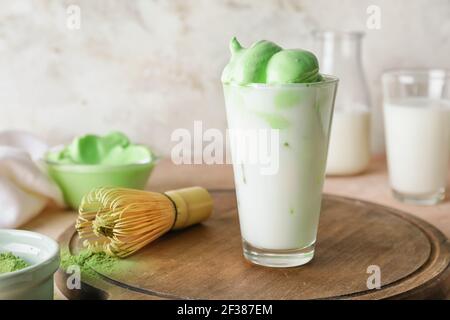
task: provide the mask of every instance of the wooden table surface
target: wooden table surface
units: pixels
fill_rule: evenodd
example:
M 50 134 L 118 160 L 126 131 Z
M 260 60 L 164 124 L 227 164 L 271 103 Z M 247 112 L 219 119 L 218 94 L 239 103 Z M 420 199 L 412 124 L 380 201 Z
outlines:
M 361 175 L 349 177 L 327 177 L 324 188 L 324 192 L 332 194 L 360 199 L 392 207 L 410 213 L 430 223 L 442 231 L 450 239 L 450 196 L 441 204 L 434 206 L 414 206 L 401 203 L 392 197 L 389 186 L 384 157 L 375 157 L 372 161 L 369 170 Z M 157 165 L 149 181 L 148 189 L 157 191 L 161 191 L 195 185 L 200 185 L 212 189 L 230 189 L 234 188 L 231 165 L 185 165 L 175 166 L 168 160 L 164 160 Z M 50 208 L 21 228 L 42 233 L 56 239 L 76 220 L 76 212 L 72 211 L 57 210 Z M 63 298 L 57 293 L 56 298 Z

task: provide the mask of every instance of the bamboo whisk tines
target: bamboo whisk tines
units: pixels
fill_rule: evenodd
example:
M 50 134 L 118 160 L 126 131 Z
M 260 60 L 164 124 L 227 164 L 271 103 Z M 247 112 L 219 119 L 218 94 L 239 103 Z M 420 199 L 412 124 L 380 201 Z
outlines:
M 212 200 L 209 194 L 205 189 L 198 187 L 193 187 L 173 191 L 169 191 L 164 194 L 139 190 L 120 188 L 97 188 L 85 195 L 79 209 L 79 215 L 76 225 L 80 238 L 85 240 L 84 244 L 90 248 L 102 250 L 111 255 L 125 257 L 135 252 L 158 238 L 165 233 L 172 229 L 180 229 L 207 219 L 210 215 L 212 210 Z

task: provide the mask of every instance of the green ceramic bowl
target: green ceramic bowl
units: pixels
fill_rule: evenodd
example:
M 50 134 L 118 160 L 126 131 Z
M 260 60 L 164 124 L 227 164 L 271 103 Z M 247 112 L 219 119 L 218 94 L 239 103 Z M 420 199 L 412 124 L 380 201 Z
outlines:
M 151 173 L 155 165 L 155 161 L 144 163 L 111 166 L 107 165 L 62 164 L 48 161 L 44 161 L 49 176 L 59 185 L 63 193 L 65 201 L 68 205 L 74 209 L 78 209 L 83 196 L 95 187 L 120 187 L 138 189 L 144 189 Z
M 57 271 L 60 262 L 59 247 L 55 241 L 43 235 L 28 231 L 0 229 L 0 253 L 9 252 L 23 259 L 30 264 L 30 266 L 14 272 L 0 274 L 0 299 L 31 300 L 49 300 L 53 299 L 53 275 Z

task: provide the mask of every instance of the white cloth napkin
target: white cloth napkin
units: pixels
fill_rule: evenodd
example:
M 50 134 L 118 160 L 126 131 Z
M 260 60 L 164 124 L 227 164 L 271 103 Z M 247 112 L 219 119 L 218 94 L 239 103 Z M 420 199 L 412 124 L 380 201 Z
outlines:
M 37 215 L 51 202 L 63 208 L 64 204 L 62 194 L 60 190 L 38 166 L 36 161 L 42 158 L 48 147 L 46 144 L 36 137 L 29 133 L 17 131 L 4 131 L 0 133 L 0 228 L 16 228 L 25 223 Z

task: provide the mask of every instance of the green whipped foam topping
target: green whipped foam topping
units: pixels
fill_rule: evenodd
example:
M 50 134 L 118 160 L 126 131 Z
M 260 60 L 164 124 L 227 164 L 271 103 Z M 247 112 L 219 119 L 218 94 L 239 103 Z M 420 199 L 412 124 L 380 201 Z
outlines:
M 84 249 L 74 256 L 66 250 L 62 251 L 60 255 L 61 259 L 61 266 L 63 270 L 67 270 L 71 266 L 75 265 L 79 267 L 82 275 L 95 278 L 99 277 L 99 273 L 105 275 L 110 275 L 119 273 L 129 269 L 130 265 L 130 262 L 114 257 L 108 255 L 104 252 L 99 252 L 88 249 Z
M 9 252 L 7 253 L 0 253 L 0 274 L 2 274 L 17 271 L 25 268 L 29 266 L 29 265 L 26 261 L 21 258 L 16 256 Z
M 222 76 L 222 82 L 226 84 L 233 83 L 243 85 L 253 83 L 280 84 L 299 83 L 309 83 L 322 81 L 322 77 L 319 72 L 319 66 L 318 61 L 315 55 L 309 51 L 298 49 L 284 49 L 272 42 L 264 40 L 258 41 L 248 48 L 243 48 L 234 36 L 230 43 L 231 59 L 223 71 Z
M 152 161 L 152 155 L 151 151 L 148 147 L 131 143 L 127 136 L 119 132 L 113 132 L 104 136 L 100 136 L 89 134 L 75 138 L 72 143 L 61 150 L 51 152 L 47 154 L 47 160 L 58 163 L 67 164 L 79 164 L 94 165 L 98 164 L 109 165 L 120 165 L 140 163 L 146 163 Z

